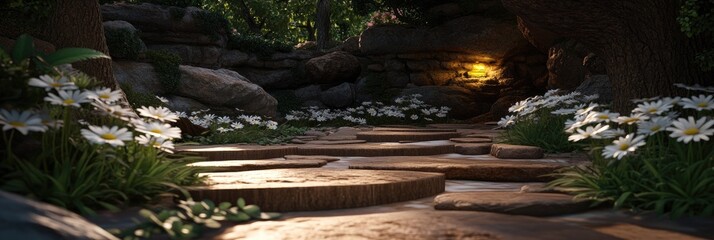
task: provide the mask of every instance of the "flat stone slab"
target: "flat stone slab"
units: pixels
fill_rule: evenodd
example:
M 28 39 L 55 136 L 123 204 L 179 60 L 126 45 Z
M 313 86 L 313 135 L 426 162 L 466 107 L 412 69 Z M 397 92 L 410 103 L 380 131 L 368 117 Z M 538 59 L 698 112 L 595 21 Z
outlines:
M 236 225 L 228 228 L 213 239 L 360 239 L 421 240 L 444 239 L 484 240 L 508 239 L 513 240 L 557 239 L 599 240 L 619 239 L 586 228 L 570 224 L 551 221 L 540 218 L 499 214 L 482 212 L 411 210 L 409 211 L 325 217 L 299 217 L 287 219 L 280 221 L 260 221 L 247 224 Z
M 490 154 L 492 144 L 490 143 L 461 143 L 455 145 L 455 153 L 466 155 L 475 155 Z
M 457 143 L 490 143 L 493 141 L 489 138 L 451 138 L 450 141 Z
M 445 179 L 443 174 L 418 172 L 399 171 L 352 170 L 346 169 L 276 169 L 241 172 L 215 173 L 205 173 L 200 175 L 208 177 L 209 186 L 201 186 L 187 187 L 195 200 L 210 199 L 216 202 L 233 202 L 240 197 L 244 198 L 248 203 L 259 205 L 262 210 L 283 212 L 290 211 L 307 211 L 362 207 L 417 199 L 435 195 L 444 191 L 445 187 Z
M 363 131 L 362 129 L 349 127 L 342 127 L 333 133 L 326 136 L 321 137 L 318 139 L 325 140 L 352 140 L 356 139 L 356 134 Z
M 372 129 L 374 130 L 372 131 L 379 131 L 400 132 L 456 132 L 456 129 L 448 129 L 428 128 L 415 128 L 417 127 L 411 128 L 407 128 L 387 127 L 377 127 Z
M 302 145 L 297 147 L 297 154 L 304 155 L 317 155 L 340 156 L 364 156 L 368 157 L 375 156 L 413 156 L 434 155 L 450 153 L 454 152 L 454 144 L 441 144 L 425 145 L 390 143 L 365 143 L 363 144 L 333 145 Z
M 320 155 L 287 155 L 283 157 L 288 160 L 322 160 L 328 162 L 333 162 L 338 161 L 341 159 L 339 157 Z
M 429 124 L 426 126 L 432 128 L 451 129 L 470 129 L 479 127 L 476 125 L 478 124 Z
M 437 196 L 434 200 L 434 208 L 438 210 L 480 211 L 519 215 L 540 216 L 551 216 L 569 214 L 581 212 L 588 210 L 591 202 L 585 201 L 575 201 L 571 195 L 554 193 L 529 193 L 507 192 L 462 192 L 458 193 L 447 193 Z
M 327 161 L 323 160 L 305 159 L 290 160 L 282 159 L 269 159 L 267 160 L 236 160 L 214 161 L 205 161 L 188 164 L 189 166 L 198 167 L 205 169 L 205 172 L 228 172 L 243 171 L 258 170 L 271 169 L 294 168 L 318 168 L 327 164 Z
M 279 158 L 286 155 L 297 154 L 298 149 L 296 146 L 286 145 L 265 146 L 253 145 L 228 144 L 224 145 L 213 145 L 191 146 L 183 146 L 177 147 L 177 152 L 185 152 L 196 153 L 207 158 L 210 160 L 247 160 L 264 159 Z
M 503 144 L 493 144 L 491 150 L 491 155 L 496 156 L 494 157 L 505 159 L 539 159 L 544 157 L 544 150 L 538 147 L 530 146 L 517 145 Z
M 351 162 L 349 168 L 354 169 L 397 170 L 444 173 L 447 179 L 473 180 L 505 182 L 531 182 L 548 181 L 554 179 L 543 175 L 553 173 L 560 168 L 573 165 L 569 163 L 557 162 L 523 161 L 515 160 L 491 160 L 459 159 L 430 156 L 408 157 L 398 157 L 379 157 L 367 158 Z
M 411 141 L 424 141 L 443 140 L 447 140 L 451 138 L 459 137 L 460 134 L 456 132 L 404 132 L 382 131 L 367 131 L 355 134 L 357 139 L 365 140 L 369 142 L 388 142 Z
M 366 141 L 364 140 L 317 140 L 313 141 L 309 141 L 305 143 L 307 144 L 326 145 L 332 145 L 351 144 L 366 143 Z

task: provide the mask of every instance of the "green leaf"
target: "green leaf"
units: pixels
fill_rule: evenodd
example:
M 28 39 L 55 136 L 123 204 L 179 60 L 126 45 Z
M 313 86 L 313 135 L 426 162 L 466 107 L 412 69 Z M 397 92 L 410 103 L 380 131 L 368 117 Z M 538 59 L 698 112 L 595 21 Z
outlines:
M 241 222 L 250 220 L 251 218 L 250 216 L 242 212 L 238 212 L 237 214 L 230 214 L 227 216 L 227 220 L 237 222 Z
M 53 53 L 48 55 L 45 60 L 50 66 L 57 66 L 63 64 L 67 64 L 89 59 L 102 58 L 110 58 L 110 57 L 101 52 L 94 50 L 86 48 L 64 48 L 58 50 Z
M 242 209 L 243 208 L 246 206 L 245 200 L 243 198 L 239 198 L 237 201 L 236 205 L 237 207 Z
M 260 208 L 256 205 L 250 205 L 246 206 L 242 209 L 243 211 L 244 212 L 253 218 L 259 218 L 261 214 L 260 215 L 261 211 Z
M 614 206 L 616 208 L 620 208 L 622 205 L 628 198 L 632 193 L 633 192 L 627 192 L 623 194 L 615 201 Z
M 279 213 L 269 212 L 263 212 L 262 214 L 261 212 L 259 219 L 262 220 L 271 220 L 280 218 L 283 216 Z
M 14 47 L 12 51 L 12 58 L 15 63 L 17 63 L 32 56 L 34 53 L 34 46 L 32 37 L 26 34 L 24 34 L 17 38 Z
M 219 209 L 223 210 L 227 210 L 231 207 L 231 203 L 227 202 L 221 202 L 218 207 Z

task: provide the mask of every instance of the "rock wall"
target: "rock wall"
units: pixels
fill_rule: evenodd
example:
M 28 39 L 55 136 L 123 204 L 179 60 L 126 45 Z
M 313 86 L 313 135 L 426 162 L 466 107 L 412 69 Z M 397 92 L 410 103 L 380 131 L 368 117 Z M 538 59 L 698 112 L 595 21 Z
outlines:
M 547 55 L 531 45 L 521 34 L 514 16 L 506 14 L 484 14 L 488 12 L 505 12 L 498 0 L 483 1 L 483 12 L 467 14 L 461 12 L 439 17 L 444 18 L 442 25 L 427 27 L 415 27 L 400 25 L 377 26 L 368 29 L 359 36 L 348 39 L 341 45 L 325 52 L 300 50 L 284 53 L 275 53 L 268 56 L 249 53 L 227 48 L 225 33 L 218 33 L 218 37 L 208 35 L 198 27 L 202 24 L 195 16 L 202 10 L 193 8 L 180 9 L 146 4 L 136 5 L 122 4 L 102 5 L 102 12 L 106 20 L 125 21 L 137 29 L 140 37 L 148 50 L 166 50 L 178 54 L 186 65 L 217 69 L 231 69 L 282 101 L 292 101 L 299 106 L 344 107 L 363 101 L 373 101 L 385 96 L 395 97 L 399 95 L 418 93 L 423 95 L 426 102 L 433 105 L 449 106 L 454 109 L 452 117 L 465 119 L 489 112 L 496 101 L 504 97 L 521 96 L 526 97 L 543 91 L 548 83 Z M 455 10 L 454 6 L 438 6 L 435 11 L 442 8 Z M 176 17 L 176 12 L 186 12 L 180 19 Z M 204 103 L 210 102 L 203 99 L 194 99 Z

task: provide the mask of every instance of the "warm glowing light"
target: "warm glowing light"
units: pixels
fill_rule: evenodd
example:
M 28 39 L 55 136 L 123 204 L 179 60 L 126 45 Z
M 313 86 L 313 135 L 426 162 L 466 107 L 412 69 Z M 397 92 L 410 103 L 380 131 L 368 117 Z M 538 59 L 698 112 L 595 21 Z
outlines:
M 474 64 L 472 70 L 468 72 L 468 76 L 471 77 L 476 77 L 478 78 L 487 77 L 487 68 L 485 64 L 477 63 L 478 64 Z

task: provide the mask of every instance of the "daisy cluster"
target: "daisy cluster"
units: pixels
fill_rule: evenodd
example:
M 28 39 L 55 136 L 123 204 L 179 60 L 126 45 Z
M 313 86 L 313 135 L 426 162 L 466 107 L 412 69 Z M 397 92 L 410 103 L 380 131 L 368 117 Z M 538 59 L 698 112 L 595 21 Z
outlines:
M 602 155 L 607 158 L 621 159 L 626 156 L 634 154 L 638 148 L 645 146 L 648 139 L 658 137 L 668 137 L 678 142 L 685 143 L 707 141 L 714 133 L 714 119 L 710 116 L 714 108 L 714 97 L 710 95 L 699 95 L 688 97 L 658 97 L 632 100 L 637 105 L 628 116 L 608 111 L 604 106 L 592 104 L 576 111 L 574 118 L 566 122 L 565 131 L 570 134 L 569 140 L 575 142 L 590 139 L 614 139 L 611 144 L 604 147 Z M 693 86 L 686 86 L 688 90 L 708 91 L 712 89 Z
M 262 117 L 253 115 L 241 115 L 232 118 L 227 116 L 219 116 L 209 113 L 210 109 L 203 109 L 205 110 L 194 111 L 187 114 L 186 112 L 175 112 L 178 116 L 189 119 L 193 124 L 216 131 L 220 133 L 224 133 L 231 132 L 249 127 L 265 128 L 271 130 L 276 130 L 278 126 L 277 122 L 270 120 L 264 120 Z M 239 108 L 235 110 L 241 111 Z
M 506 128 L 515 124 L 520 121 L 531 120 L 538 120 L 538 113 L 549 112 L 558 115 L 566 115 L 575 114 L 581 108 L 585 107 L 589 103 L 597 99 L 599 95 L 584 95 L 579 92 L 572 92 L 562 95 L 556 93 L 560 90 L 554 89 L 556 90 L 550 90 L 541 96 L 534 96 L 518 102 L 511 106 L 508 110 L 510 114 L 504 117 L 497 123 L 500 128 Z
M 414 94 L 394 99 L 394 104 L 388 105 L 381 102 L 363 102 L 360 106 L 343 109 L 321 109 L 317 107 L 311 107 L 300 110 L 294 110 L 285 116 L 286 120 L 291 121 L 305 121 L 314 123 L 339 122 L 346 122 L 359 125 L 366 125 L 369 121 L 378 119 L 390 122 L 400 122 L 405 121 L 412 122 L 425 121 L 429 122 L 446 119 L 448 113 L 451 109 L 445 106 L 437 107 L 427 104 L 419 99 L 423 96 L 419 94 Z
M 43 106 L 42 110 L 32 109 L 21 110 L 11 109 L 0 109 L 0 123 L 3 127 L 3 131 L 16 130 L 25 136 L 30 132 L 44 132 L 51 128 L 58 129 L 63 127 L 63 120 L 54 119 L 49 108 L 59 107 L 64 114 L 62 118 L 69 119 L 67 113 L 72 109 L 84 109 L 86 105 L 98 113 L 120 119 L 121 124 L 113 126 L 101 126 L 91 125 L 79 118 L 75 121 L 87 127 L 80 130 L 81 135 L 89 142 L 93 144 L 108 145 L 113 147 L 124 146 L 126 142 L 135 141 L 140 144 L 157 148 L 171 153 L 174 147 L 172 140 L 181 137 L 181 130 L 172 126 L 167 122 L 175 122 L 179 117 L 164 107 L 142 107 L 137 110 L 142 117 L 137 116 L 132 110 L 117 104 L 122 97 L 122 91 L 103 87 L 92 89 L 80 89 L 65 76 L 57 76 L 44 75 L 37 78 L 29 78 L 28 85 L 32 87 L 44 88 L 46 95 L 43 99 L 50 106 Z

